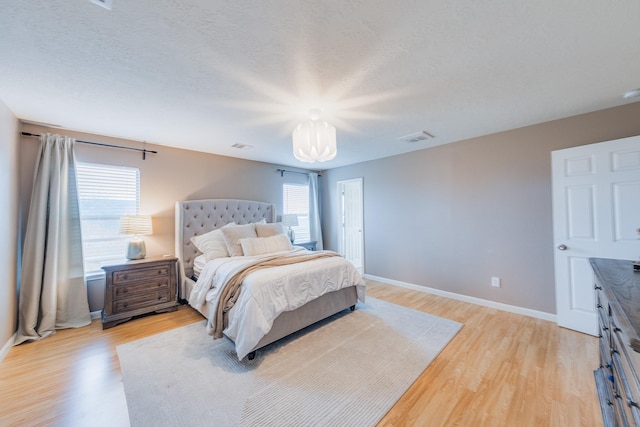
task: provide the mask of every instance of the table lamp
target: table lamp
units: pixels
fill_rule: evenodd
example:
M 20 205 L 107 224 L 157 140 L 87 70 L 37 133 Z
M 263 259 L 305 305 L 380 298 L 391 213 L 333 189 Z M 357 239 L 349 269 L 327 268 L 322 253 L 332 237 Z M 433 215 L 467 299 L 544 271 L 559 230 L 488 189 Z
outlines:
M 132 215 L 121 217 L 120 224 L 120 233 L 134 236 L 128 242 L 126 258 L 130 260 L 144 259 L 146 255 L 145 241 L 139 236 L 146 235 L 151 235 L 153 231 L 152 226 L 151 216 L 147 215 Z
M 290 227 L 298 226 L 298 218 L 297 214 L 282 214 L 282 224 L 287 227 L 287 234 L 292 244 L 295 239 L 295 231 Z

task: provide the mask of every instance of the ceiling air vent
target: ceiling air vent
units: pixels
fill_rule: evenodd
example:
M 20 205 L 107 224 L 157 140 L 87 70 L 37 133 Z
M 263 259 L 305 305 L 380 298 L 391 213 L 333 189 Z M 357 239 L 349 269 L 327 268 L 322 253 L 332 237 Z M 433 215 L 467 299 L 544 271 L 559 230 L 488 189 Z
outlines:
M 96 4 L 108 10 L 111 10 L 112 6 L 112 0 L 90 0 L 92 4 L 93 3 Z
M 246 144 L 236 143 L 232 145 L 233 148 L 242 149 L 240 150 L 245 150 L 253 148 L 253 146 Z
M 434 138 L 434 136 L 429 133 L 425 131 L 422 131 L 415 133 L 398 138 L 396 139 L 399 141 L 407 143 L 415 143 L 423 141 Z

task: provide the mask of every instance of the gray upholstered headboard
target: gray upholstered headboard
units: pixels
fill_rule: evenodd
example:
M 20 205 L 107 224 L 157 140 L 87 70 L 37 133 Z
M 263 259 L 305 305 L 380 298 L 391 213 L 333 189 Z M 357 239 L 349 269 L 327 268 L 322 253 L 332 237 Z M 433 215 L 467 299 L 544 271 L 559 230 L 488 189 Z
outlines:
M 175 247 L 176 255 L 179 259 L 180 269 L 180 277 L 179 290 L 180 298 L 187 298 L 184 294 L 184 281 L 193 275 L 193 260 L 199 253 L 190 240 L 194 235 L 200 235 L 223 226 L 231 222 L 241 225 L 260 221 L 264 219 L 269 223 L 276 222 L 276 209 L 274 204 L 255 201 L 228 199 L 207 199 L 203 200 L 196 200 L 176 202 L 175 213 Z

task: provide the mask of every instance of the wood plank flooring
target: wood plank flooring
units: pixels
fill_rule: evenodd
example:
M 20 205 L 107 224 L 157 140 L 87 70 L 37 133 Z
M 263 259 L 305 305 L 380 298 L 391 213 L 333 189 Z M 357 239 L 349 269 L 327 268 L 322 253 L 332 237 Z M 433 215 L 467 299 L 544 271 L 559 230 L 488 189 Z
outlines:
M 599 426 L 602 422 L 592 372 L 596 367 L 598 358 L 596 338 L 558 327 L 553 323 L 380 283 L 368 281 L 367 295 L 464 323 L 460 332 L 381 421 L 379 426 Z M 128 418 L 115 346 L 201 320 L 201 316 L 190 308 L 183 306 L 176 312 L 143 317 L 103 331 L 99 320 L 84 328 L 58 331 L 52 338 L 12 348 L 0 367 L 0 426 L 127 426 Z

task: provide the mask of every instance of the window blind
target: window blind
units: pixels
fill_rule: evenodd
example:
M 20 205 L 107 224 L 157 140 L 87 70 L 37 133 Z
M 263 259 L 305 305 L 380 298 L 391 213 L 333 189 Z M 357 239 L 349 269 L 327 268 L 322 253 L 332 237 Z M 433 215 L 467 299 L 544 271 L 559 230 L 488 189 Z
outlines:
M 299 225 L 291 228 L 295 231 L 295 242 L 306 242 L 310 240 L 309 209 L 309 187 L 305 184 L 289 184 L 285 183 L 283 186 L 283 214 L 296 214 L 298 217 L 298 221 Z
M 101 265 L 111 261 L 120 261 L 125 258 L 127 237 L 119 233 L 120 227 L 120 217 L 124 215 L 137 215 L 139 211 L 140 192 L 139 187 L 139 172 L 138 168 L 88 163 L 77 163 L 78 194 L 80 209 L 85 275 L 101 271 Z

